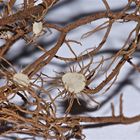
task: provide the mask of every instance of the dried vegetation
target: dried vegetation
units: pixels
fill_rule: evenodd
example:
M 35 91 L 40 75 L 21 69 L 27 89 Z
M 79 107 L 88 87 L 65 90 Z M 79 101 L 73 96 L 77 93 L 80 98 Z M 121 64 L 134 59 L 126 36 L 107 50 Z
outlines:
M 97 105 L 98 110 L 101 106 L 100 102 L 97 102 L 94 97 L 100 93 L 104 93 L 102 96 L 107 93 L 114 84 L 117 79 L 122 68 L 126 63 L 130 64 L 135 70 L 140 71 L 139 66 L 133 62 L 133 58 L 136 51 L 138 51 L 140 42 L 140 36 L 139 32 L 140 28 L 140 4 L 139 0 L 128 0 L 127 4 L 120 10 L 116 11 L 112 11 L 107 0 L 101 0 L 107 10 L 100 12 L 88 14 L 80 18 L 70 22 L 63 26 L 53 22 L 49 23 L 46 19 L 48 11 L 63 3 L 59 0 L 44 0 L 39 4 L 35 4 L 35 0 L 24 0 L 22 4 L 19 4 L 20 8 L 15 8 L 15 4 L 16 0 L 5 1 L 0 0 L 1 8 L 0 29 L 0 38 L 6 41 L 0 48 L 0 97 L 0 136 L 12 138 L 12 134 L 27 134 L 31 139 L 35 139 L 35 137 L 40 137 L 46 139 L 55 139 L 60 140 L 74 138 L 84 139 L 86 136 L 84 135 L 82 130 L 87 126 L 82 123 L 93 124 L 128 124 L 140 121 L 140 115 L 129 118 L 123 114 L 122 95 L 120 97 L 120 114 L 116 116 L 115 113 L 113 104 L 111 104 L 112 116 L 104 117 L 92 117 L 76 115 L 70 115 L 71 109 L 74 105 L 75 100 L 80 106 L 79 96 L 86 96 L 94 101 Z M 105 58 L 99 53 L 105 46 L 109 35 L 112 30 L 112 26 L 116 23 L 126 23 L 134 21 L 136 25 L 127 36 L 127 39 L 125 40 L 123 45 L 108 58 Z M 74 40 L 68 38 L 68 34 L 79 27 L 84 28 L 83 25 L 88 24 L 101 19 L 105 19 L 104 23 L 100 24 L 95 28 L 85 34 L 81 35 L 81 39 L 88 38 L 95 33 L 104 30 L 105 33 L 97 47 L 90 46 L 89 48 L 84 47 L 85 51 L 78 54 L 70 44 L 82 45 L 81 42 Z M 16 64 L 9 59 L 7 55 L 14 45 L 19 39 L 23 39 L 26 43 L 24 51 L 30 47 L 34 47 L 43 54 L 37 58 L 18 72 L 14 69 Z M 43 70 L 48 68 L 53 59 L 61 61 L 68 65 L 69 70 L 63 71 L 56 71 L 56 76 L 49 76 L 49 74 L 43 72 Z M 37 39 L 44 35 L 46 38 L 49 31 L 51 37 L 53 34 L 52 30 L 57 31 L 59 33 L 57 37 L 54 41 L 54 45 L 50 48 L 48 48 L 44 45 L 38 43 Z M 58 115 L 58 109 L 57 100 L 68 100 L 68 106 L 63 116 Z M 66 57 L 58 55 L 57 53 L 63 45 L 65 45 L 75 57 Z M 96 87 L 92 86 L 98 78 L 98 74 L 102 71 L 103 80 L 100 81 Z M 94 62 L 94 58 L 97 54 L 102 56 L 98 62 Z M 109 63 L 108 67 L 103 71 L 102 65 L 107 62 Z M 21 104 L 18 103 L 17 99 L 21 100 Z

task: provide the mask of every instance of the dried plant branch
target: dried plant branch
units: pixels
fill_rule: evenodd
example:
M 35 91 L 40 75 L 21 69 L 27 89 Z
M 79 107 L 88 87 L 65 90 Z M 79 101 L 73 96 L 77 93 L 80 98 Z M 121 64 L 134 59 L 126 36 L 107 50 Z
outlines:
M 52 9 L 57 3 L 61 5 L 60 0 L 44 0 L 39 4 L 37 5 L 35 0 L 25 0 L 19 5 L 20 9 L 14 7 L 17 0 L 11 0 L 11 1 L 4 3 L 4 1 L 0 1 L 3 5 L 0 21 L 0 38 L 4 40 L 4 44 L 0 46 L 0 122 L 0 126 L 4 128 L 0 132 L 0 136 L 8 137 L 11 134 L 26 134 L 32 136 L 32 138 L 39 137 L 46 139 L 58 139 L 56 140 L 74 138 L 85 139 L 86 136 L 83 134 L 83 130 L 87 127 L 81 123 L 94 124 L 130 124 L 140 121 L 140 114 L 133 117 L 126 117 L 123 112 L 123 106 L 122 93 L 120 96 L 120 110 L 119 115 L 115 116 L 115 107 L 113 103 L 111 105 L 112 115 L 110 116 L 93 117 L 78 115 L 69 116 L 76 101 L 80 107 L 82 105 L 80 98 L 86 97 L 91 100 L 97 105 L 97 109 L 100 109 L 100 102 L 96 101 L 95 94 L 104 93 L 99 95 L 110 94 L 107 92 L 112 87 L 117 80 L 121 71 L 122 67 L 124 67 L 127 61 L 136 71 L 140 72 L 140 68 L 132 60 L 136 51 L 139 49 L 140 41 L 140 23 L 139 16 L 140 12 L 139 7 L 140 5 L 138 0 L 129 0 L 122 10 L 116 12 L 111 10 L 109 2 L 105 0 L 102 1 L 106 9 L 105 11 L 90 14 L 72 21 L 63 26 L 49 21 L 45 19 L 50 9 Z M 113 24 L 122 22 L 121 23 L 135 22 L 137 24 L 131 30 L 124 42 L 122 46 L 107 59 L 102 56 L 101 52 L 104 49 L 110 34 L 113 30 Z M 24 51 L 33 47 L 41 52 L 41 55 L 32 62 L 19 71 L 15 70 L 16 63 L 7 58 L 8 54 L 13 47 L 20 39 L 25 41 Z M 104 22 L 100 23 L 96 26 L 79 37 L 80 41 L 69 37 L 69 33 L 79 28 L 84 28 L 83 25 L 104 19 Z M 41 71 L 48 69 L 52 61 L 56 59 L 67 65 L 63 71 L 54 70 L 56 75 L 53 76 Z M 84 46 L 82 42 L 84 39 L 88 39 L 92 36 L 100 32 L 105 31 L 98 45 L 92 45 L 92 48 Z M 47 31 L 51 29 L 51 38 L 56 32 L 58 34 L 54 40 L 53 44 L 50 48 L 44 44 L 39 44 L 38 39 L 44 36 L 47 37 Z M 58 117 L 59 109 L 57 103 L 60 100 L 68 100 L 68 105 L 62 116 Z M 63 45 L 66 45 L 65 50 L 70 52 L 75 57 L 66 57 L 62 55 L 58 55 L 58 51 L 60 51 Z M 73 45 L 79 45 L 84 48 L 84 52 L 81 48 L 77 54 Z M 97 55 L 101 55 L 101 60 L 97 62 L 93 60 Z M 100 76 L 102 79 L 94 88 L 93 86 Z M 131 11 L 129 11 L 133 2 L 135 4 L 135 8 Z M 20 98 L 21 104 L 18 105 L 17 98 Z M 107 61 L 108 65 L 104 70 L 103 68 Z M 43 32 L 45 28 L 46 32 L 44 34 Z M 19 44 L 19 50 L 21 47 Z

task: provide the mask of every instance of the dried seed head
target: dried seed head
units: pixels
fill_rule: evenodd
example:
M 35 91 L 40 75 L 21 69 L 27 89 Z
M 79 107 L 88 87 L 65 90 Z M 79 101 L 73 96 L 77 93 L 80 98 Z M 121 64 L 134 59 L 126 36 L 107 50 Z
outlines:
M 10 39 L 13 35 L 14 34 L 10 31 L 1 31 L 0 34 L 0 38 L 3 39 Z
M 39 32 L 40 34 L 43 29 L 43 23 L 41 22 L 34 22 L 33 25 L 33 32 L 36 36 L 37 34 L 38 36 Z
M 30 80 L 28 76 L 20 72 L 15 74 L 14 73 L 13 80 L 13 81 L 20 85 L 20 86 L 24 86 L 28 87 L 30 83 Z
M 84 75 L 80 73 L 72 72 L 71 72 L 64 74 L 62 77 L 62 81 L 65 87 L 65 89 L 66 89 L 70 92 L 79 93 L 80 92 L 85 88 L 86 84 L 86 80 Z

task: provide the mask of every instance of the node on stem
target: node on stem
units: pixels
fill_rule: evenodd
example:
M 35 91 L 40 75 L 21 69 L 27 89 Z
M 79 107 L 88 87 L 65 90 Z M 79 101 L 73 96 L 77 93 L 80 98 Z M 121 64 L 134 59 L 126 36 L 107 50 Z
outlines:
M 0 38 L 3 39 L 10 39 L 13 35 L 14 34 L 10 31 L 0 31 Z
M 23 86 L 28 87 L 30 83 L 30 80 L 28 76 L 27 75 L 20 72 L 13 75 L 13 81 L 21 86 Z
M 80 92 L 85 88 L 86 84 L 86 80 L 85 76 L 81 73 L 73 72 L 67 72 L 69 73 L 65 73 L 62 77 L 62 81 L 64 85 L 64 86 L 66 89 L 67 90 L 70 92 L 79 93 Z
M 33 24 L 33 32 L 35 35 L 36 36 L 37 36 L 42 32 L 43 28 L 43 24 L 40 20 L 40 22 L 36 22 L 36 20 Z

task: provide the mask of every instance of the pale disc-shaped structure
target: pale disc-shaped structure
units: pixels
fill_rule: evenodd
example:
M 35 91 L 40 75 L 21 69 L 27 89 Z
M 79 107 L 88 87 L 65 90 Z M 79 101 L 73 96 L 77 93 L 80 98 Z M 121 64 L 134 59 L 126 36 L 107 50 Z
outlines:
M 80 73 L 73 72 L 69 72 L 65 74 L 62 76 L 62 81 L 66 90 L 70 91 L 68 92 L 79 93 L 80 92 L 85 88 L 86 84 L 86 80 L 84 75 Z
M 28 87 L 30 83 L 30 80 L 28 76 L 27 75 L 20 72 L 15 74 L 14 73 L 13 80 L 13 81 L 20 85 L 21 86 L 23 86 Z
M 3 39 L 10 39 L 13 35 L 14 34 L 10 31 L 2 31 L 4 32 L 0 32 L 0 38 Z
M 40 34 L 43 29 L 43 23 L 41 22 L 34 22 L 33 25 L 33 32 L 36 36 L 37 34 L 38 36 L 39 32 Z

